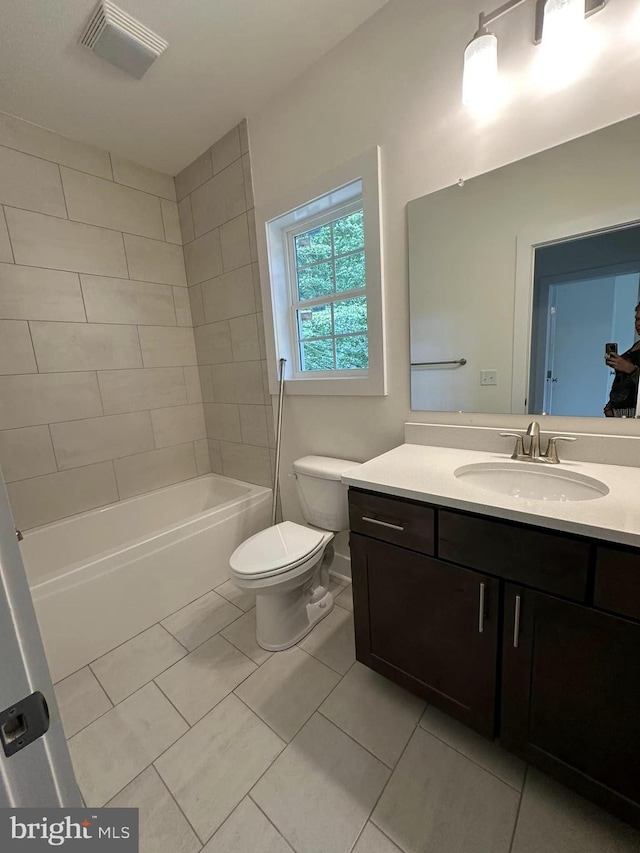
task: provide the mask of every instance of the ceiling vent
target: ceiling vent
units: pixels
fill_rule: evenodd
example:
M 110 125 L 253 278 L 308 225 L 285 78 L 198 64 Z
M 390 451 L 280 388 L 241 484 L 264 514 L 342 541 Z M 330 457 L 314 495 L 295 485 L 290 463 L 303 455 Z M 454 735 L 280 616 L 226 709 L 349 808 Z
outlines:
M 157 58 L 169 46 L 166 41 L 108 0 L 101 0 L 88 23 L 80 42 L 102 58 L 137 78 L 141 78 Z

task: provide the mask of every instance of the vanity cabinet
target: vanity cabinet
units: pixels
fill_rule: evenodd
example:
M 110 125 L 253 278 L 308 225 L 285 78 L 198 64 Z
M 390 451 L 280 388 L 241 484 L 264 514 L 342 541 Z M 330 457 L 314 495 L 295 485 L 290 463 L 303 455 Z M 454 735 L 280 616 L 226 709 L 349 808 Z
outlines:
M 351 488 L 350 493 L 351 550 L 357 659 L 487 736 L 498 736 L 503 746 L 640 828 L 640 551 L 580 537 Z

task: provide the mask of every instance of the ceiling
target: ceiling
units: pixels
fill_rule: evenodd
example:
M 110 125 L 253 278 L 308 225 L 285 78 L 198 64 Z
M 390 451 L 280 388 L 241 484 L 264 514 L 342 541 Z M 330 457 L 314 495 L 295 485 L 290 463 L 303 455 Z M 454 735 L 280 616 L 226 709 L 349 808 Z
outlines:
M 118 5 L 169 42 L 169 47 L 141 80 L 135 80 L 77 44 L 96 0 L 0 0 L 0 109 L 73 138 L 90 143 L 169 174 L 176 174 L 235 124 L 295 78 L 383 6 L 388 0 L 119 0 Z

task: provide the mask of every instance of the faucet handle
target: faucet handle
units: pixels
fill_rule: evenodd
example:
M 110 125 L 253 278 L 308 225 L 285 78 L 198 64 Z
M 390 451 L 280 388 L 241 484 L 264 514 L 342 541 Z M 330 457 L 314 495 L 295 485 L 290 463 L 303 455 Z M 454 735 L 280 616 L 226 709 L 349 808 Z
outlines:
M 547 449 L 544 457 L 548 462 L 556 464 L 560 462 L 557 452 L 557 441 L 567 441 L 572 442 L 578 440 L 574 437 L 564 436 L 553 436 L 549 438 Z
M 516 439 L 516 444 L 513 452 L 511 458 L 518 459 L 524 456 L 524 452 L 523 435 L 519 433 L 509 432 L 505 432 L 498 434 L 502 437 L 508 437 Z

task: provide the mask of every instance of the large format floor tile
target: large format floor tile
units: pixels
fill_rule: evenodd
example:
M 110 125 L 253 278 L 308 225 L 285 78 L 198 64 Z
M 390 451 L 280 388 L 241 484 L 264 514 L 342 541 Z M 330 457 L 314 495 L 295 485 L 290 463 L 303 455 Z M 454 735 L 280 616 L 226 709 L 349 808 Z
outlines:
M 356 845 L 353 849 L 352 853 L 402 853 L 398 847 L 392 842 L 373 824 L 369 822 L 360 836 Z
M 255 595 L 240 589 L 234 584 L 232 580 L 227 580 L 222 584 L 215 588 L 215 592 L 245 612 L 249 611 L 255 606 L 256 600 Z
M 295 647 L 274 655 L 235 690 L 236 694 L 250 707 L 284 740 L 290 741 L 339 681 L 339 675 L 300 649 Z
M 203 849 L 203 853 L 292 853 L 292 849 L 250 798 L 246 797 L 230 815 Z
M 389 776 L 389 770 L 321 715 L 315 714 L 253 789 L 251 796 L 298 853 L 348 853 L 357 838 Z
M 518 792 L 425 731 L 418 727 L 398 764 L 372 816 L 372 821 L 406 853 L 508 853 L 516 817 L 519 800 Z
M 225 820 L 284 747 L 284 743 L 251 711 L 236 696 L 230 695 L 220 703 L 157 761 L 155 766 L 202 841 L 206 841 Z
M 256 665 L 242 653 L 220 636 L 214 636 L 158 677 L 156 683 L 189 723 L 193 725 L 256 670 Z
M 336 590 L 335 603 L 341 607 L 352 612 L 353 612 L 353 589 L 351 583 L 343 591 Z
M 106 805 L 113 807 L 139 809 L 139 832 L 140 842 L 139 853 L 197 853 L 201 847 L 201 843 L 162 781 L 153 767 L 149 767 L 128 785 Z
M 212 591 L 201 597 L 170 616 L 161 623 L 181 644 L 191 651 L 242 615 L 243 611 Z
M 94 673 L 113 702 L 117 703 L 131 694 L 187 654 L 184 647 L 160 625 L 157 624 L 95 661 L 91 666 Z
M 55 692 L 66 737 L 69 738 L 91 723 L 111 708 L 112 704 L 89 667 L 84 667 L 56 684 Z
M 353 621 L 352 614 L 339 607 L 334 606 L 333 610 L 320 622 L 313 629 L 298 645 L 306 651 L 342 675 L 346 673 L 355 661 L 355 647 Z
M 640 832 L 580 797 L 543 774 L 529 768 L 526 781 L 516 830 L 511 853 L 638 853 L 640 849 Z
M 357 662 L 318 710 L 390 767 L 394 766 L 412 734 L 425 706 L 425 702 L 392 683 L 387 679 Z
M 220 633 L 225 638 L 257 664 L 261 665 L 272 656 L 273 652 L 268 651 L 260 647 L 257 642 L 256 635 L 256 612 L 254 608 L 243 616 L 237 619 Z
M 181 736 L 189 727 L 155 684 L 148 684 L 70 739 L 69 746 L 77 781 L 88 806 L 101 806 L 118 792 Z
M 428 706 L 420 722 L 423 728 L 496 776 L 519 791 L 522 791 L 526 764 L 515 756 L 433 706 Z

